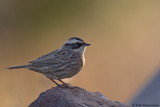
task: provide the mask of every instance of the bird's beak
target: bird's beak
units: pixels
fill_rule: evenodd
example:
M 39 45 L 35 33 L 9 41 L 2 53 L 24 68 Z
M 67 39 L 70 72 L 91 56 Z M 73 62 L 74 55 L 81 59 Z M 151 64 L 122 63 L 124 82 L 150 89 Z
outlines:
M 84 46 L 88 46 L 92 44 L 86 43 L 84 43 Z

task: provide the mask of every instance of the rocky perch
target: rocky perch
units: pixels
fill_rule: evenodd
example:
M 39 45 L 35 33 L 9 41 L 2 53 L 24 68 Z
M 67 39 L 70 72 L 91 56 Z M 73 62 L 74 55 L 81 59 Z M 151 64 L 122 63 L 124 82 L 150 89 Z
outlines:
M 108 99 L 100 93 L 98 92 L 90 92 L 83 89 L 79 87 L 71 86 L 67 86 L 63 85 L 60 87 L 58 86 L 50 89 L 46 91 L 41 93 L 37 99 L 28 106 L 31 107 L 132 107 L 130 106 L 116 101 L 112 101 Z

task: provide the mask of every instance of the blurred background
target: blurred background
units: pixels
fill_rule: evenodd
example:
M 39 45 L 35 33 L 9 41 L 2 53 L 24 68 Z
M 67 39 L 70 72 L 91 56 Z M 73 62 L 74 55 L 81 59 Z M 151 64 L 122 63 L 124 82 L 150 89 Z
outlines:
M 50 52 L 62 46 L 63 43 L 69 38 L 75 36 L 82 38 L 92 45 L 87 48 L 85 56 L 86 56 L 86 64 L 81 73 L 70 79 L 65 79 L 64 81 L 83 88 L 93 92 L 98 91 L 104 94 L 109 99 L 125 103 L 129 103 L 140 89 L 142 89 L 154 75 L 159 68 L 160 62 L 160 0 L 135 0 L 133 1 L 125 0 L 49 0 L 41 1 L 37 0 L 0 0 L 0 62 L 1 60 L 0 69 L 0 107 L 23 107 L 28 105 L 38 97 L 40 93 L 54 86 L 55 86 L 50 80 L 38 73 L 23 69 L 8 71 L 5 67 L 17 65 L 22 65 L 42 55 Z

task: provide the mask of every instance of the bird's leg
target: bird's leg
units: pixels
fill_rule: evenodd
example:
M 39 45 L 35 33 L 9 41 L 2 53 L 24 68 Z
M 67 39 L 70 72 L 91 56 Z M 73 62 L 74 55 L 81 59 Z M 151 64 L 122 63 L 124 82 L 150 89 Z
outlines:
M 49 79 L 54 82 L 57 86 L 60 86 L 57 82 L 50 78 Z
M 59 81 L 65 85 L 69 85 L 69 84 L 64 82 L 60 79 L 58 79 Z
M 58 79 L 61 83 L 66 84 L 65 82 L 64 82 L 60 79 Z

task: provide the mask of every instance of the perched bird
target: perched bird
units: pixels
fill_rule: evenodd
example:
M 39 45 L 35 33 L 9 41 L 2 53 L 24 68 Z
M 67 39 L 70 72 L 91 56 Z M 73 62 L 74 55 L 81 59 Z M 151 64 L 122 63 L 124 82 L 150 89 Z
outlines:
M 87 46 L 91 45 L 87 43 L 83 40 L 77 37 L 72 37 L 66 41 L 62 47 L 54 51 L 40 57 L 30 62 L 28 63 L 30 64 L 18 66 L 8 67 L 8 69 L 15 69 L 24 68 L 32 70 L 43 74 L 48 78 L 54 82 L 55 84 L 59 86 L 59 84 L 54 80 L 59 80 L 61 83 L 66 84 L 60 79 L 68 78 L 72 77 L 80 71 L 84 64 L 85 63 L 84 54 L 86 47 Z

